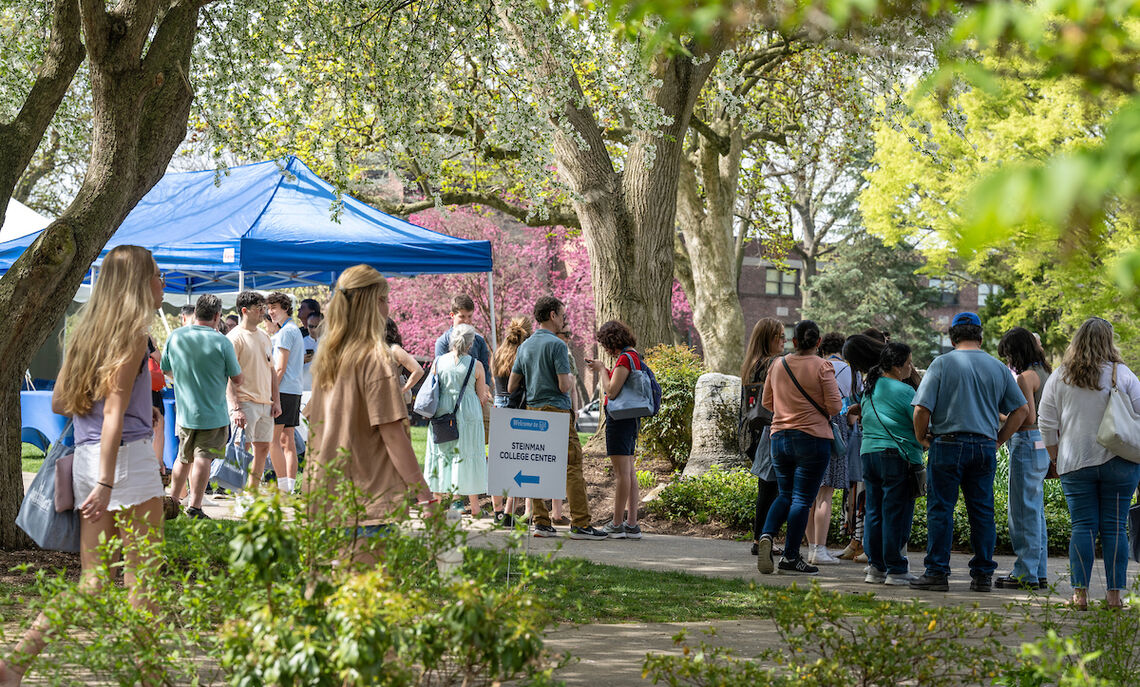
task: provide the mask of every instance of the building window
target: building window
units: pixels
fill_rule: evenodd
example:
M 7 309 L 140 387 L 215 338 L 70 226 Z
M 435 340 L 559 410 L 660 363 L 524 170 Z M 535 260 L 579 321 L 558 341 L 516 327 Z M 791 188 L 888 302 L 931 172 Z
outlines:
M 993 284 L 980 284 L 978 288 L 978 300 L 977 304 L 979 308 L 983 307 L 987 302 L 990 297 L 995 297 L 999 296 L 1004 292 L 1001 286 Z
M 791 351 L 793 348 L 793 340 L 795 329 L 794 325 L 785 325 L 785 338 L 784 351 Z
M 766 295 L 773 296 L 786 296 L 793 297 L 797 294 L 798 274 L 798 270 L 782 271 L 773 267 L 766 267 Z
M 957 285 L 953 281 L 934 278 L 928 280 L 928 286 L 933 289 L 937 289 L 939 293 L 930 300 L 929 305 L 932 307 L 938 307 L 955 306 L 959 305 L 959 293 Z

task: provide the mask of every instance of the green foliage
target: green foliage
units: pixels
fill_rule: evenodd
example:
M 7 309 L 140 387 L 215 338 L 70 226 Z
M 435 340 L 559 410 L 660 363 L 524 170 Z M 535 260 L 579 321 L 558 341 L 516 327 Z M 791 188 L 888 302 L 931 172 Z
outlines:
M 747 469 L 714 467 L 700 476 L 674 479 L 647 507 L 650 511 L 672 520 L 690 521 L 699 523 L 718 522 L 735 529 L 748 530 L 752 527 L 757 491 L 757 480 Z M 1045 510 L 1049 552 L 1064 555 L 1068 549 L 1071 519 L 1059 480 L 1046 480 L 1045 485 Z M 998 552 L 1011 553 L 1008 517 L 1008 495 L 1009 461 L 1008 452 L 1004 446 L 999 452 L 996 466 L 994 510 Z M 912 549 L 922 550 L 927 544 L 926 497 L 915 500 L 915 515 L 908 543 Z M 965 549 L 969 547 L 969 522 L 964 500 L 960 497 L 955 507 L 953 518 L 954 526 L 952 546 Z M 833 498 L 832 520 L 829 532 L 830 544 L 846 544 L 847 538 L 842 532 L 842 492 L 837 490 Z
M 656 476 L 652 471 L 646 470 L 638 470 L 636 473 L 639 490 L 650 490 L 656 486 Z
M 520 577 L 508 582 L 500 569 L 475 556 L 450 575 L 439 570 L 446 553 L 465 548 L 464 533 L 447 523 L 441 511 L 427 515 L 422 531 L 396 524 L 381 536 L 364 536 L 346 523 L 360 518 L 359 500 L 347 481 L 340 480 L 334 494 L 307 495 L 288 517 L 278 494 L 257 498 L 240 523 L 178 519 L 170 525 L 168 541 L 147 548 L 140 580 L 152 607 L 132 608 L 125 588 L 110 582 L 111 559 L 119 544 L 113 540 L 104 547 L 105 565 L 97 572 L 105 582 L 96 594 L 78 590 L 61 577 L 39 576 L 38 600 L 54 629 L 50 652 L 38 658 L 33 668 L 57 684 L 67 682 L 74 666 L 84 666 L 102 680 L 126 684 L 195 684 L 201 655 L 217 657 L 227 683 L 238 685 L 414 685 L 455 684 L 486 685 L 515 680 L 528 684 L 549 684 L 553 666 L 542 645 L 549 616 L 532 589 L 543 581 L 543 559 L 522 557 L 515 568 Z
M 904 242 L 889 247 L 881 238 L 866 234 L 856 234 L 839 243 L 830 260 L 821 263 L 819 272 L 809 285 L 811 296 L 802 317 L 819 322 L 822 331 L 838 331 L 849 335 L 871 327 L 891 332 L 892 340 L 905 342 L 912 348 L 916 365 L 925 368 L 934 352 L 934 336 L 929 319 L 925 313 L 928 301 L 937 295 L 937 290 L 924 285 L 918 273 L 925 262 L 917 251 Z
M 692 415 L 694 407 L 695 384 L 698 378 L 707 371 L 700 357 L 690 347 L 661 345 L 646 351 L 645 358 L 662 388 L 662 400 L 660 412 L 655 417 L 644 419 L 641 425 L 640 443 L 642 450 L 668 459 L 675 468 L 682 468 L 687 461 L 691 447 Z
M 821 687 L 839 685 L 891 685 L 910 684 L 926 686 L 984 684 L 1012 659 L 1002 643 L 1011 624 L 1000 614 L 954 607 L 932 608 L 915 602 L 904 604 L 880 602 L 865 616 L 852 616 L 842 608 L 843 593 L 824 591 L 814 582 L 804 598 L 796 598 L 798 589 L 761 588 L 761 601 L 771 608 L 779 639 L 772 648 L 761 651 L 755 660 L 736 656 L 732 651 L 702 641 L 692 648 L 683 632 L 673 639 L 681 648 L 681 655 L 649 654 L 642 669 L 651 680 L 669 685 L 767 685 Z
M 744 529 L 750 528 L 753 521 L 758 488 L 757 479 L 748 470 L 740 468 L 725 468 L 715 465 L 699 476 L 687 478 L 679 477 L 662 490 L 656 499 L 647 504 L 649 511 L 673 520 L 686 520 L 702 523 L 716 521 L 733 528 Z

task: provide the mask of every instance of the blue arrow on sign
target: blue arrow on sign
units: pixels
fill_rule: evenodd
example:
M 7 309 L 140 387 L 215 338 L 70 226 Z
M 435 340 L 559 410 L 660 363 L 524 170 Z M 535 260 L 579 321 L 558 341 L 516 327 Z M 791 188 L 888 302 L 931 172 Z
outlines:
M 520 469 L 513 479 L 520 488 L 524 483 L 539 484 L 541 478 L 537 475 L 524 475 Z

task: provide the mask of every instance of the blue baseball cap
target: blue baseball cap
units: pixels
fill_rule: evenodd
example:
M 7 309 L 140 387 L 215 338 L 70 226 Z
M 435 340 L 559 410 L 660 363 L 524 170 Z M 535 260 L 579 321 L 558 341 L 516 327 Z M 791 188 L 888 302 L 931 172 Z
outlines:
M 978 314 L 971 312 L 959 312 L 953 319 L 950 326 L 969 325 L 981 326 L 982 324 Z

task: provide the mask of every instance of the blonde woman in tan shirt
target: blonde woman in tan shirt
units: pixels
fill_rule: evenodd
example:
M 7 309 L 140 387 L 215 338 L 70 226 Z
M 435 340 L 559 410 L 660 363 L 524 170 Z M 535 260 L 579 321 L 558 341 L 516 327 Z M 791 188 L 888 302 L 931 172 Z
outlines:
M 818 568 L 808 563 L 800 553 L 800 543 L 804 535 L 810 510 L 830 460 L 832 437 L 829 417 L 842 411 L 842 401 L 831 363 L 817 356 L 821 338 L 818 326 L 808 319 L 796 324 L 793 341 L 795 352 L 772 364 L 765 382 L 762 404 L 774 413 L 771 431 L 771 448 L 779 492 L 768 513 L 759 542 L 757 568 L 762 573 L 773 573 L 778 566 L 780 574 L 817 574 Z M 771 553 L 773 537 L 786 522 L 787 536 L 783 558 L 776 567 Z

